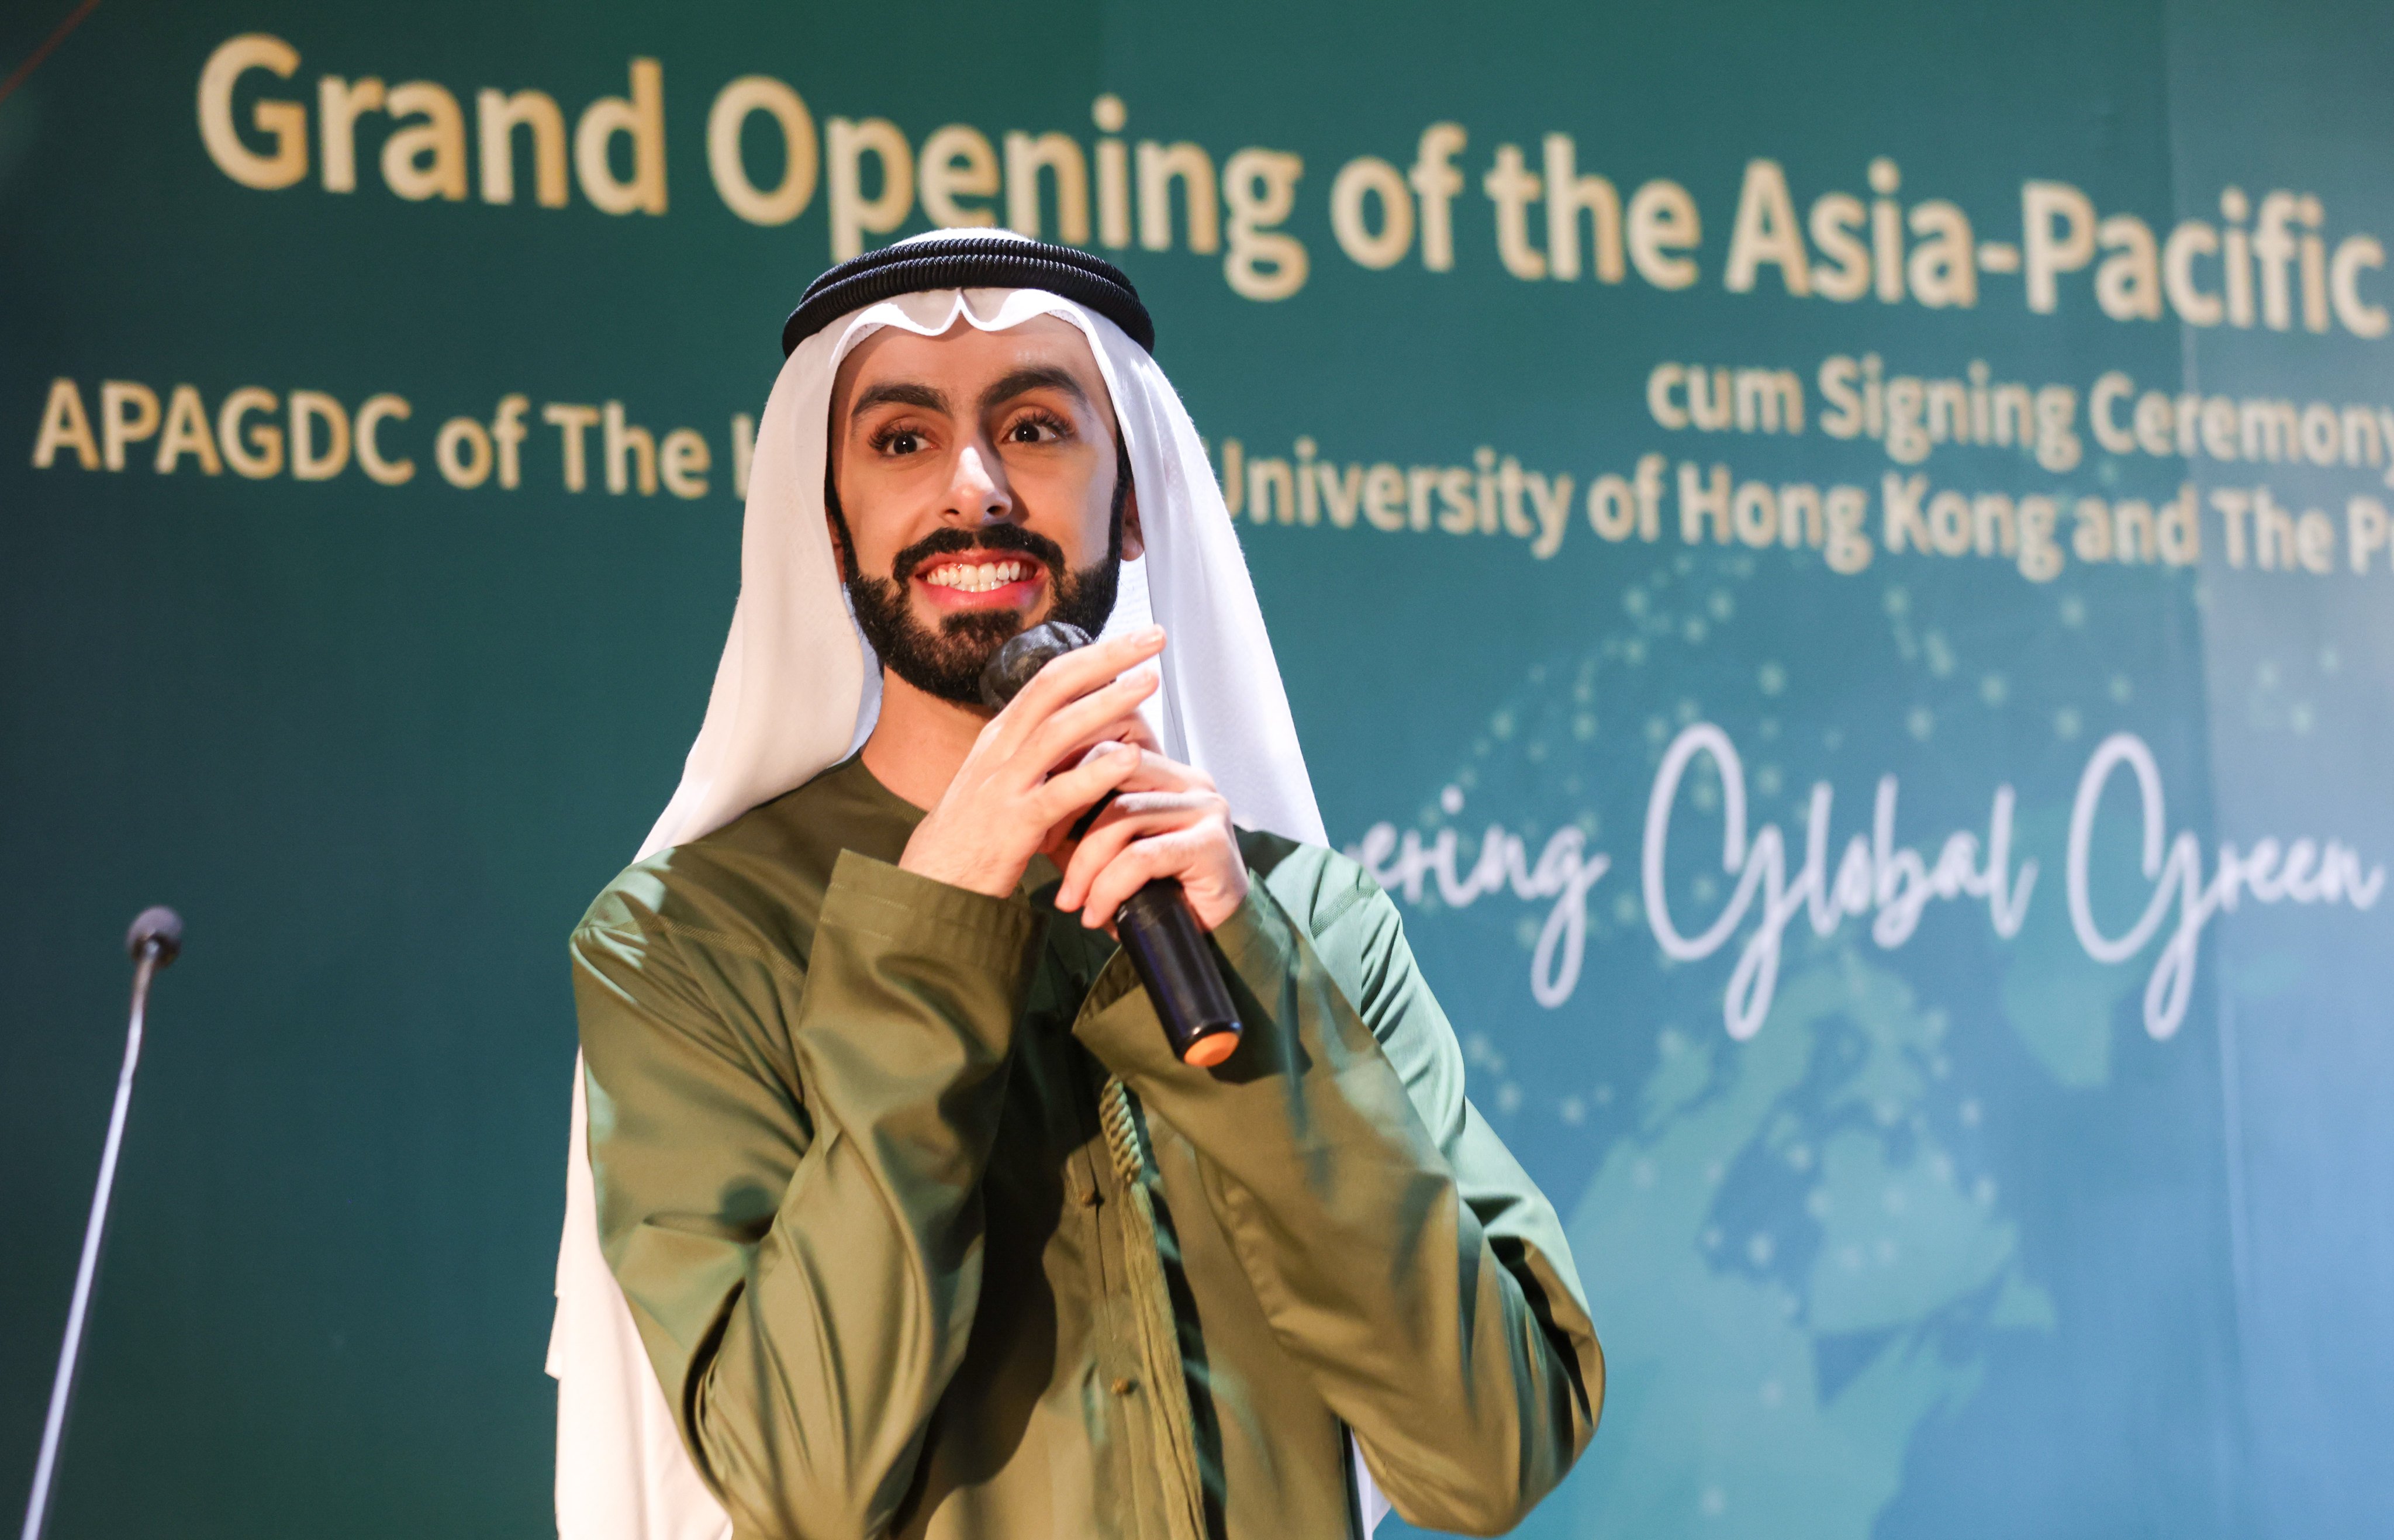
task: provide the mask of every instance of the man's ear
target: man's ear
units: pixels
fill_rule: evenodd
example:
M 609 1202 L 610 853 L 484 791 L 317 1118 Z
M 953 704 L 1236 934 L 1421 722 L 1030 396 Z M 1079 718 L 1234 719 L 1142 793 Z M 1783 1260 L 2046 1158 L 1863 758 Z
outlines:
M 1138 493 L 1135 480 L 1125 502 L 1122 522 L 1121 553 L 1124 560 L 1136 559 L 1142 556 L 1144 548 Z

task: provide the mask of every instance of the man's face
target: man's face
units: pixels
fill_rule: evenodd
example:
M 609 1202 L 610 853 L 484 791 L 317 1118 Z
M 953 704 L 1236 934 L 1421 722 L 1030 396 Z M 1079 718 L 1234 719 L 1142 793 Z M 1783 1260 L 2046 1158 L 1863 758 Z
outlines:
M 888 667 L 920 691 L 977 706 L 980 672 L 1005 639 L 1032 625 L 1061 618 L 1097 634 L 1112 607 L 1120 560 L 1140 555 L 1137 511 L 1103 379 L 1084 335 L 1065 320 L 1046 315 L 997 333 L 961 322 L 938 338 L 884 327 L 849 353 L 837 372 L 831 406 L 829 485 L 835 494 L 828 515 L 860 625 Z

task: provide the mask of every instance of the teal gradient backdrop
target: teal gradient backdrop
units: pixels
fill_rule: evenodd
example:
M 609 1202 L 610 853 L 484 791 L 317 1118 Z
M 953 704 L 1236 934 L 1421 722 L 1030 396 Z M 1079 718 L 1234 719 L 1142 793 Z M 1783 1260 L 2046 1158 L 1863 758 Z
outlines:
M 1523 1528 L 1536 1536 L 2370 1535 L 2392 1501 L 2394 1144 L 2387 924 L 2394 408 L 2393 238 L 2394 51 L 2376 11 L 2351 5 L 1430 7 L 654 7 L 437 4 L 341 16 L 280 0 L 175 7 L 102 0 L 0 106 L 0 799 L 15 875 L 0 899 L 0 1168 L 13 1195 L 0 1289 L 0 1498 L 28 1480 L 121 1040 L 121 926 L 147 902 L 178 904 L 191 939 L 158 998 L 54 1534 L 535 1534 L 547 1529 L 554 1390 L 543 1375 L 574 1042 L 562 938 L 663 806 L 701 713 L 737 584 L 740 433 L 778 368 L 779 322 L 848 227 L 867 244 L 928 227 L 925 167 L 851 147 L 971 127 L 1009 189 L 1008 133 L 1067 135 L 1089 181 L 1086 243 L 1125 264 L 1159 318 L 1159 352 L 1223 466 L 1332 835 L 1379 869 L 1464 1039 L 1476 1099 L 1566 1216 L 1613 1374 L 1604 1425 L 1578 1472 Z M 814 188 L 783 224 L 735 214 L 708 139 L 717 94 L 753 74 L 796 93 Z M 1585 213 L 1567 280 L 1544 204 L 1489 181 L 1507 145 L 1545 176 L 1552 134 L 1624 204 L 1613 277 Z M 353 190 L 331 188 L 323 78 L 437 83 L 459 107 L 451 198 L 436 107 L 358 116 Z M 475 94 L 488 86 L 555 99 L 560 207 L 541 204 L 533 129 L 515 143 L 513 202 L 492 201 Z M 1866 376 L 1962 382 L 1941 442 L 1841 431 L 1836 396 Z M 572 146 L 591 102 L 636 96 L 637 59 L 657 64 L 663 211 L 637 210 L 639 129 Z M 2140 944 L 2110 954 L 2148 904 L 2138 763 L 2199 867 Z M 1803 419 L 1700 428 L 1688 368 L 1792 378 Z M 1139 143 L 1201 147 L 1220 243 L 1192 235 L 1185 182 L 1150 250 Z M 253 67 L 223 103 L 247 160 L 207 144 L 203 72 L 253 34 L 296 52 L 287 80 Z M 2003 382 L 2046 389 L 2076 454 L 1997 433 Z M 643 493 L 639 449 L 608 449 L 607 402 L 663 450 L 686 428 L 705 446 Z M 29 58 L 71 11 L 61 0 L 0 15 L 0 66 Z M 782 181 L 786 142 L 760 110 L 733 137 L 756 188 Z M 259 101 L 305 115 L 304 168 L 272 180 Z M 1794 896 L 1773 927 L 1762 890 L 1706 949 L 1775 837 Z M 354 442 L 321 480 L 296 475 L 295 409 L 328 467 L 334 415 Z M 576 492 L 552 403 L 593 411 Z M 509 488 L 492 428 L 516 393 L 527 430 Z M 233 464 L 264 424 L 284 436 L 274 475 Z M 1880 262 L 1871 205 L 1886 193 L 1904 259 Z M 1460 129 L 1444 195 L 1425 131 Z M 1741 796 L 1751 846 L 1722 860 L 1726 813 Z M 1800 888 L 1821 784 L 1820 889 Z M 1671 243 L 1674 188 L 1699 227 Z

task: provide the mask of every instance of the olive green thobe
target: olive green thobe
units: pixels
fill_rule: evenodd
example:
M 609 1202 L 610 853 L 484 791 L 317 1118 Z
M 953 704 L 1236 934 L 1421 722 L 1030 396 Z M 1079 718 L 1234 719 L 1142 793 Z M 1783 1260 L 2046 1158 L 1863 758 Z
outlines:
M 715 833 L 629 868 L 598 899 L 572 938 L 601 1242 L 695 1464 L 743 1537 L 1345 1536 L 1359 1527 L 1345 1429 L 1400 1512 L 1421 1524 L 1481 1533 L 1506 1529 L 1558 1481 L 1593 1433 L 1603 1363 L 1556 1213 L 1467 1100 L 1454 1034 L 1415 968 L 1389 900 L 1347 858 L 1265 835 L 1240 836 L 1254 878 L 1245 904 L 1213 933 L 1246 1026 L 1240 1051 L 1215 1072 L 1179 1063 L 1115 943 L 1049 907 L 1058 874 L 1043 858 L 1013 897 L 990 899 L 898 869 L 920 816 L 852 760 Z

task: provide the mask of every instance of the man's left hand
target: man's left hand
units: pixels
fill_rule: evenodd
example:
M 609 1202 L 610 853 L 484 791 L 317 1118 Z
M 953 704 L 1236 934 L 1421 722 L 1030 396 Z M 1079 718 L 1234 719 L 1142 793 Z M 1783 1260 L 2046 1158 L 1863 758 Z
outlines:
M 1179 881 L 1201 928 L 1211 932 L 1244 902 L 1249 878 L 1235 837 L 1229 806 L 1207 776 L 1150 749 L 1137 748 L 1142 760 L 1076 846 L 1068 843 L 1069 822 L 1050 833 L 1049 854 L 1063 862 L 1063 879 L 1054 902 L 1058 912 L 1080 912 L 1085 926 L 1113 930 L 1113 917 L 1124 902 L 1149 881 L 1165 876 Z

